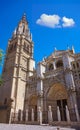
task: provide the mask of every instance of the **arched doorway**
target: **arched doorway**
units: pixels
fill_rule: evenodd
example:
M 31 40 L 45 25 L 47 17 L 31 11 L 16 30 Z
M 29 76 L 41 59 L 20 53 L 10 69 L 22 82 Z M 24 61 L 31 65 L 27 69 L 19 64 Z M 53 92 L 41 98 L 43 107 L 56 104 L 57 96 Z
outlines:
M 31 114 L 33 108 L 34 111 L 34 119 L 36 122 L 37 118 L 37 95 L 31 95 L 29 99 L 29 118 L 31 121 Z
M 54 84 L 52 87 L 50 87 L 47 93 L 46 103 L 47 107 L 48 110 L 48 106 L 51 106 L 52 107 L 53 115 L 54 120 L 57 120 L 57 106 L 59 106 L 61 116 L 61 120 L 64 121 L 66 120 L 66 111 L 67 99 L 68 97 L 66 88 L 61 84 L 59 83 Z

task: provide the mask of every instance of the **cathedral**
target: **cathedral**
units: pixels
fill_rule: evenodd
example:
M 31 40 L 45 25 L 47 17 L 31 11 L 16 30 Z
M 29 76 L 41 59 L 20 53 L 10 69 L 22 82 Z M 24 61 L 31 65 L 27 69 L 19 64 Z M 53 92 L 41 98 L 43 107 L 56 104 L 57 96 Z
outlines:
M 2 75 L 4 83 L 0 87 L 0 122 L 14 123 L 15 122 L 19 123 L 30 122 L 32 123 L 41 121 L 42 123 L 55 122 L 63 122 L 61 121 L 70 122 L 79 122 L 80 120 L 80 54 L 75 54 L 75 52 L 74 48 L 65 50 L 57 50 L 55 49 L 53 53 L 49 56 L 45 58 L 37 64 L 37 66 L 35 69 L 35 61 L 33 57 L 34 51 L 34 44 L 32 40 L 32 34 L 31 34 L 28 26 L 28 22 L 25 15 L 23 15 L 23 16 L 14 32 L 12 36 L 9 40 L 4 63 Z

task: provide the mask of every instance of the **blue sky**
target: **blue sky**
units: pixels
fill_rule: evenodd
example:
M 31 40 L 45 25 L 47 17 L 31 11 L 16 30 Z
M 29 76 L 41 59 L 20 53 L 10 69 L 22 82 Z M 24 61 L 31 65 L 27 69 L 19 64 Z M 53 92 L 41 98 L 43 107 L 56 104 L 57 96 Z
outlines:
M 0 0 L 0 48 L 1 48 L 5 51 L 7 46 L 8 40 L 9 39 L 11 38 L 12 34 L 12 33 L 20 20 L 23 14 L 26 13 L 29 24 L 29 27 L 33 36 L 34 48 L 34 58 L 36 61 L 37 62 L 41 61 L 43 58 L 44 57 L 49 55 L 53 52 L 55 47 L 58 49 L 56 50 L 63 50 L 67 49 L 67 46 L 70 46 L 71 49 L 72 44 L 74 47 L 76 52 L 80 52 L 80 10 L 80 0 L 6 0 Z M 53 25 L 50 27 L 51 23 Z

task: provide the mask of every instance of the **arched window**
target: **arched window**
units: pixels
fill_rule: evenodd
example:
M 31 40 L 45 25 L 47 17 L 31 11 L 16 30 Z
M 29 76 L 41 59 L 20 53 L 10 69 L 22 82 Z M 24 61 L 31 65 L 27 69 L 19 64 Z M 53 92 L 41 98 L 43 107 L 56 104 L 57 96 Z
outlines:
M 49 66 L 49 71 L 54 69 L 52 62 Z
M 57 62 L 56 65 L 57 68 L 62 67 L 63 67 L 63 62 L 61 60 Z
M 8 51 L 10 53 L 16 50 L 17 42 L 13 42 L 15 43 L 9 44 Z
M 23 48 L 25 52 L 29 53 L 30 51 L 30 45 L 25 42 L 24 43 L 24 47 Z
M 25 31 L 25 26 L 26 25 L 22 24 L 23 30 L 23 34 Z
M 77 62 L 76 66 L 77 64 L 77 68 L 79 68 L 79 63 Z
M 13 46 L 14 50 L 16 48 L 17 44 L 18 43 L 14 43 Z
M 73 68 L 75 69 L 75 64 L 73 64 Z

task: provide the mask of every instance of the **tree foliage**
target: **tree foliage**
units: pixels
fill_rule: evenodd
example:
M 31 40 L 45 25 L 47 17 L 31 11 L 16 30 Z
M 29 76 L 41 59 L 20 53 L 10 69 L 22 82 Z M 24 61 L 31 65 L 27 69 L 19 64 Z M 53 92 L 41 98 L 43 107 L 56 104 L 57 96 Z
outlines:
M 3 83 L 3 80 L 1 74 L 0 77 L 0 87 Z
M 0 66 L 2 63 L 2 61 L 4 54 L 3 55 L 3 51 L 4 50 L 0 49 Z
M 0 67 L 2 65 L 2 61 L 4 56 L 3 50 L 1 48 L 0 51 Z M 2 74 L 1 76 L 0 74 L 0 87 L 3 83 Z

